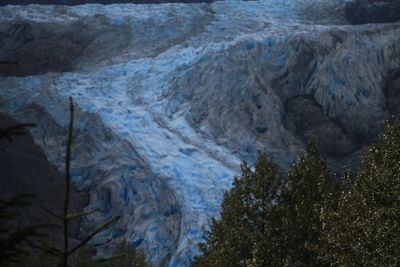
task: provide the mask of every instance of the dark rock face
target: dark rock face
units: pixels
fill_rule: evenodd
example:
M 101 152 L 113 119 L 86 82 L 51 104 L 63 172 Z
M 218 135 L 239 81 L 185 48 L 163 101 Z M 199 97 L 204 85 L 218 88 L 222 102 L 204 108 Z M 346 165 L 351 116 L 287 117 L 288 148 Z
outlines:
M 10 5 L 25 5 L 34 4 L 57 5 L 78 5 L 90 3 L 107 4 L 128 3 L 143 4 L 166 3 L 206 3 L 213 2 L 213 0 L 6 0 L 0 2 L 0 6 Z
M 399 116 L 400 114 L 400 69 L 390 71 L 387 78 L 387 82 L 384 88 L 385 95 L 386 99 L 386 103 L 389 113 L 395 116 Z
M 320 105 L 311 96 L 298 96 L 290 99 L 286 102 L 286 116 L 285 118 L 289 129 L 297 133 L 307 142 L 312 139 L 316 141 L 316 144 L 322 154 L 329 158 L 340 158 L 350 154 L 356 150 L 361 148 L 359 141 L 347 133 L 346 129 L 330 118 L 324 115 Z
M 187 39 L 201 31 L 204 26 L 204 21 L 195 20 L 191 17 L 186 18 L 181 17 L 182 24 L 177 24 L 173 17 L 164 21 L 157 17 L 147 17 L 144 25 L 141 24 L 140 18 L 134 19 L 130 22 L 119 22 L 120 18 L 111 21 L 105 14 L 97 14 L 84 19 L 65 21 L 66 27 L 60 27 L 57 22 L 26 21 L 24 20 L 13 23 L 0 23 L 0 62 L 15 62 L 19 64 L 0 64 L 0 77 L 11 76 L 21 77 L 40 74 L 69 72 L 88 67 L 92 68 L 107 65 L 115 61 L 121 62 L 121 57 L 126 62 L 128 58 L 155 57 L 173 45 Z M 61 6 L 47 7 L 57 12 L 62 12 L 67 7 Z M 132 28 L 130 24 L 137 25 L 137 28 Z M 149 33 L 147 29 L 157 29 Z M 43 11 L 47 8 L 42 5 Z M 151 41 L 151 46 L 146 42 Z M 158 42 L 160 38 L 164 42 Z M 12 18 L 12 14 L 7 14 Z M 147 5 L 142 7 L 146 9 Z
M 29 134 L 25 136 L 14 137 L 12 142 L 5 139 L 0 140 L 0 196 L 3 198 L 9 198 L 24 194 L 32 195 L 32 206 L 19 209 L 20 217 L 15 223 L 17 225 L 29 226 L 43 224 L 53 224 L 57 225 L 58 221 L 42 210 L 41 205 L 61 214 L 63 202 L 64 190 L 63 180 L 60 174 L 54 166 L 50 164 L 40 148 L 33 142 L 32 138 Z M 78 212 L 82 211 L 88 200 L 86 196 L 72 189 L 71 196 L 71 212 Z M 0 113 L 0 128 L 6 128 L 15 125 L 17 122 L 7 115 Z M 73 238 L 78 238 L 79 230 L 79 221 L 71 222 L 70 235 Z M 55 235 L 52 238 L 59 240 L 60 235 L 57 235 L 55 231 L 62 231 L 57 228 L 52 228 L 45 232 Z
M 356 1 L 347 4 L 345 8 L 345 15 L 347 20 L 353 24 L 379 23 L 390 23 L 395 22 L 400 20 L 400 1 L 396 0 L 354 0 Z
M 54 31 L 49 31 L 45 27 L 38 25 L 34 25 L 27 23 L 18 23 L 2 29 L 0 26 L 0 60 L 6 61 L 17 62 L 19 65 L 8 64 L 4 65 L 0 65 L 0 76 L 17 76 L 36 75 L 50 71 L 57 72 L 70 70 L 73 61 L 77 56 L 81 54 L 85 46 L 84 40 L 73 38 L 73 27 L 70 32 L 61 34 Z

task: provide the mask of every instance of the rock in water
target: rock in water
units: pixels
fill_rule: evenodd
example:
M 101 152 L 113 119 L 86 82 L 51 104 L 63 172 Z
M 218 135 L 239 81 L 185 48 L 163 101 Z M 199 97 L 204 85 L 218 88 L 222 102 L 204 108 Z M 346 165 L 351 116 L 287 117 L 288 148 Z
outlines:
M 119 240 L 126 238 L 130 244 L 145 250 L 150 261 L 157 266 L 188 266 L 198 251 L 196 244 L 203 238 L 211 217 L 217 215 L 224 191 L 229 188 L 234 175 L 238 174 L 241 160 L 254 160 L 258 150 L 263 150 L 272 155 L 282 168 L 288 167 L 310 138 L 315 137 L 322 153 L 335 168 L 345 163 L 355 167 L 364 148 L 375 138 L 385 120 L 398 111 L 396 107 L 400 62 L 400 23 L 391 24 L 351 26 L 345 24 L 342 1 L 271 0 L 255 2 L 229 1 L 208 4 L 120 5 L 46 6 L 8 6 L 0 9 L 0 60 L 16 60 L 20 65 L 0 67 L 0 110 L 17 118 L 36 122 L 39 126 L 32 132 L 36 143 L 42 148 L 49 160 L 57 166 L 61 166 L 67 119 L 67 97 L 74 96 L 77 111 L 73 163 L 73 178 L 75 183 L 90 194 L 89 208 L 99 208 L 100 212 L 92 215 L 83 223 L 82 232 L 86 232 L 113 215 L 122 214 L 122 219 L 92 242 L 105 254 Z

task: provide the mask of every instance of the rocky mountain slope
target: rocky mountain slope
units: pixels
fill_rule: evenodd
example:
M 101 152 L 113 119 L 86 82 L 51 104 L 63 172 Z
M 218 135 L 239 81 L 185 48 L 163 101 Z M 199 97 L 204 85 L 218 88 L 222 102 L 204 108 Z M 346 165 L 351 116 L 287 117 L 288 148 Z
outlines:
M 47 234 L 46 238 L 53 242 L 62 243 L 62 235 L 60 221 L 56 219 L 44 211 L 42 207 L 52 210 L 62 215 L 64 199 L 64 179 L 60 175 L 56 167 L 49 163 L 46 157 L 39 147 L 34 143 L 31 136 L 27 135 L 21 136 L 14 136 L 11 141 L 6 138 L 0 139 L 0 195 L 2 199 L 11 199 L 15 197 L 27 194 L 31 196 L 25 200 L 30 204 L 25 207 L 18 207 L 15 218 L 11 223 L 15 228 L 22 227 L 26 227 L 34 225 L 51 224 L 58 227 L 46 228 L 40 231 Z M 71 201 L 70 208 L 71 212 L 78 213 L 86 206 L 88 202 L 85 195 L 71 189 Z M 0 129 L 6 129 L 15 125 L 19 123 L 4 114 L 0 113 Z M 73 240 L 79 237 L 79 221 L 71 221 L 70 236 Z
M 98 207 L 101 212 L 93 215 L 83 223 L 81 231 L 87 231 L 105 219 L 120 213 L 123 217 L 118 223 L 93 241 L 102 254 L 112 248 L 116 241 L 126 238 L 129 243 L 146 251 L 149 260 L 157 266 L 187 266 L 198 251 L 196 245 L 203 237 L 211 216 L 216 216 L 224 190 L 228 189 L 234 175 L 239 172 L 241 160 L 254 160 L 258 150 L 264 150 L 276 159 L 282 168 L 286 168 L 311 137 L 316 137 L 322 153 L 337 171 L 341 165 L 357 166 L 363 149 L 376 137 L 386 119 L 399 112 L 400 56 L 400 23 L 346 26 L 342 1 L 304 0 L 267 0 L 255 2 L 229 1 L 200 4 L 47 6 L 11 6 L 0 8 L 0 60 L 17 61 L 19 65 L 1 66 L 0 71 L 0 111 L 39 125 L 32 133 L 35 141 L 43 150 L 49 160 L 57 166 L 62 166 L 67 122 L 67 97 L 74 96 L 77 112 L 73 164 L 74 185 L 90 194 L 89 208 Z
M 355 0 L 346 4 L 345 11 L 346 17 L 350 22 L 354 24 L 377 23 L 388 23 L 400 21 L 400 1 L 396 0 Z

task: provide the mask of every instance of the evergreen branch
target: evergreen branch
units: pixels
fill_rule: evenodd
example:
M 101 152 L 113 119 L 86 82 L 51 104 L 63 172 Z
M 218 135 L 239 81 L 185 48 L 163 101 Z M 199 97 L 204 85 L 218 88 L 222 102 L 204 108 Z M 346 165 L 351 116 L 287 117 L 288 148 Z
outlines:
M 29 245 L 33 243 L 30 239 L 36 238 L 40 238 L 46 235 L 37 232 L 39 228 L 47 227 L 47 225 L 40 225 L 36 226 L 32 226 L 14 230 L 9 230 L 6 232 L 2 231 L 8 239 L 0 241 L 0 265 L 3 266 L 2 263 L 5 262 L 18 262 L 18 259 L 15 259 L 21 254 L 25 254 L 29 253 L 24 247 L 24 245 Z
M 42 209 L 52 216 L 62 221 L 63 221 L 63 217 L 60 215 L 58 215 L 58 214 L 43 206 L 41 206 Z
M 67 220 L 72 220 L 86 216 L 94 213 L 98 211 L 98 209 L 94 209 L 94 210 L 83 212 L 75 214 L 70 214 L 67 216 Z
M 127 257 L 127 254 L 125 253 L 117 255 L 115 255 L 107 258 L 99 259 L 98 259 L 95 261 L 103 263 L 116 260 L 119 259 Z
M 75 247 L 68 252 L 68 256 L 69 255 L 73 253 L 92 239 L 92 238 L 103 230 L 110 225 L 119 219 L 120 219 L 121 216 L 117 216 L 105 223 L 94 231 L 84 239 Z
M 44 252 L 53 256 L 58 257 L 62 254 L 62 251 L 58 248 L 47 243 L 43 241 L 41 241 L 45 246 L 38 245 L 33 242 L 31 242 L 28 244 L 32 247 Z
M 12 136 L 19 136 L 24 135 L 26 134 L 25 129 L 25 128 L 32 127 L 36 127 L 36 125 L 31 123 L 21 123 L 5 129 L 1 128 L 0 129 L 0 140 L 4 138 L 5 138 L 9 141 L 12 142 Z
M 30 204 L 26 199 L 34 197 L 34 195 L 28 194 L 20 194 L 22 195 L 18 195 L 9 199 L 0 199 L 0 210 L 4 210 L 14 206 L 29 206 Z
M 20 64 L 16 63 L 18 62 L 5 60 L 0 60 L 0 65 L 12 65 L 16 66 Z

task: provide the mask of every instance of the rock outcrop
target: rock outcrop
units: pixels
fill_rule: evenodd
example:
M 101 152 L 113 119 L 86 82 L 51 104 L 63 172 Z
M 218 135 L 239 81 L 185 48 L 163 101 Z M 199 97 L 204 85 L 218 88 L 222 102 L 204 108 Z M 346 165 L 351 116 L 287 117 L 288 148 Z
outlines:
M 379 23 L 391 23 L 395 22 L 400 21 L 400 1 L 396 0 L 355 0 L 346 4 L 345 11 L 347 20 L 353 24 Z
M 5 138 L 0 141 L 0 197 L 8 199 L 23 195 L 30 195 L 25 201 L 29 201 L 30 205 L 26 207 L 19 207 L 18 210 L 13 210 L 18 214 L 12 225 L 23 227 L 42 224 L 59 226 L 59 228 L 52 227 L 40 230 L 50 239 L 54 242 L 62 243 L 62 235 L 60 222 L 42 209 L 44 207 L 62 215 L 64 200 L 64 180 L 55 166 L 49 162 L 42 151 L 33 141 L 28 131 L 25 136 L 16 136 L 10 141 Z M 70 211 L 74 213 L 80 213 L 87 204 L 88 200 L 85 195 L 72 188 L 70 197 L 71 201 L 70 207 Z M 0 113 L 0 128 L 5 129 L 9 127 L 15 126 L 18 122 L 6 115 Z M 79 239 L 79 220 L 71 221 L 70 228 L 70 237 L 73 239 Z
M 258 2 L 231 1 L 202 4 L 51 6 L 4 7 L 0 9 L 1 60 L 16 60 L 20 65 L 1 68 L 0 84 L 0 111 L 39 124 L 32 132 L 35 142 L 42 148 L 50 162 L 58 166 L 62 165 L 61 148 L 67 123 L 67 97 L 74 97 L 77 109 L 73 164 L 74 183 L 90 195 L 89 208 L 99 208 L 101 212 L 90 216 L 83 224 L 81 231 L 89 231 L 97 224 L 114 215 L 121 214 L 123 219 L 92 242 L 104 254 L 118 240 L 126 238 L 130 244 L 145 250 L 150 261 L 157 266 L 187 266 L 198 251 L 196 245 L 204 236 L 210 217 L 218 215 L 219 204 L 234 175 L 239 173 L 241 160 L 253 161 L 259 149 L 266 151 L 284 168 L 288 167 L 310 138 L 317 138 L 319 149 L 337 171 L 344 164 L 357 167 L 360 156 L 381 130 L 385 121 L 398 111 L 398 88 L 400 61 L 400 23 L 347 26 L 342 14 L 325 11 L 337 2 L 327 1 L 312 2 L 299 0 L 271 0 Z M 338 10 L 342 10 L 342 2 L 337 0 Z

